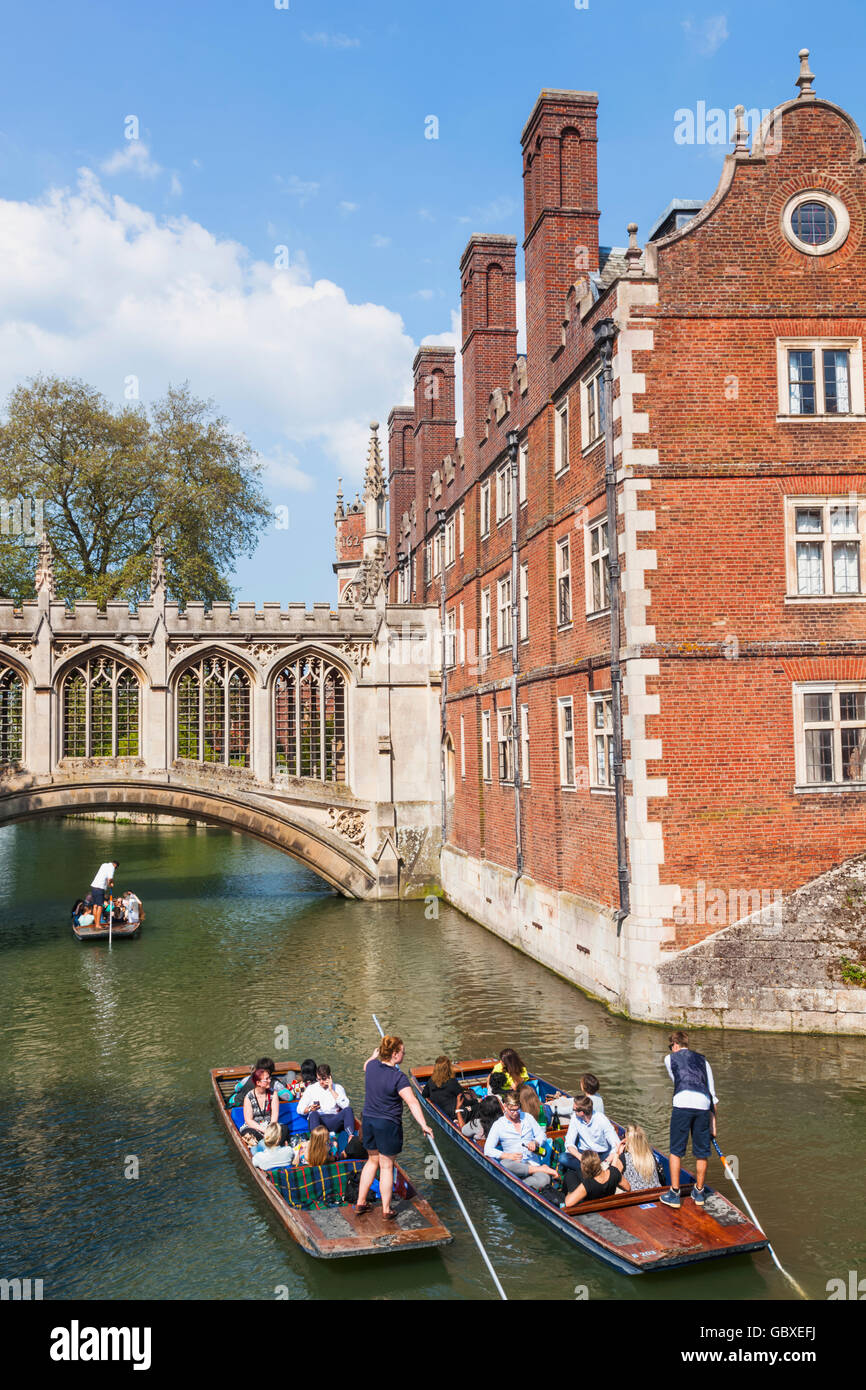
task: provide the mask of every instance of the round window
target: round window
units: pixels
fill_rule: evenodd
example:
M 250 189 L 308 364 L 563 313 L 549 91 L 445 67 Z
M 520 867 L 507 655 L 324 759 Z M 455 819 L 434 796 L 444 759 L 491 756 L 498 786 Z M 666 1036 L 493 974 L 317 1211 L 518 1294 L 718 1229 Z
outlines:
M 823 255 L 838 249 L 846 239 L 851 223 L 846 209 L 839 199 L 823 191 L 813 190 L 799 194 L 790 200 L 782 213 L 782 229 L 788 241 L 799 250 L 810 255 Z

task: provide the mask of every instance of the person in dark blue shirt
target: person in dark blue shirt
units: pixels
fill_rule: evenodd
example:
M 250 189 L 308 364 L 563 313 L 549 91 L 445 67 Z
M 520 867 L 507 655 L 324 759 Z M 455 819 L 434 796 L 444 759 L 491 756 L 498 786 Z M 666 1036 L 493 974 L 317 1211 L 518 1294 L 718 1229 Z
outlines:
M 386 1035 L 365 1065 L 365 1098 L 362 1119 L 362 1141 L 369 1154 L 360 1178 L 358 1200 L 354 1210 L 359 1216 L 370 1209 L 367 1199 L 371 1185 L 378 1172 L 383 1218 L 392 1219 L 397 1215 L 391 1208 L 394 1160 L 403 1148 L 402 1115 L 405 1103 L 424 1133 L 432 1137 L 432 1129 L 427 1124 L 419 1102 L 413 1092 L 410 1081 L 399 1068 L 404 1056 L 403 1042 L 398 1036 Z

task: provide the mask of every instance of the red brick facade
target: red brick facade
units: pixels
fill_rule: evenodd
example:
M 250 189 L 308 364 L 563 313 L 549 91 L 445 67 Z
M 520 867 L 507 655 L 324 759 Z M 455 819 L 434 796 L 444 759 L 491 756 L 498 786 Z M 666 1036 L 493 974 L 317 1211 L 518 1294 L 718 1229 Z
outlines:
M 415 361 L 415 405 L 396 409 L 389 420 L 391 598 L 398 601 L 397 551 L 409 559 L 404 596 L 416 603 L 440 603 L 440 576 L 425 569 L 425 552 L 442 534 L 447 608 L 459 633 L 445 698 L 455 769 L 447 839 L 468 855 L 514 870 L 517 852 L 514 784 L 498 779 L 497 711 L 511 708 L 512 647 L 497 644 L 498 582 L 511 573 L 511 515 L 497 519 L 497 471 L 508 463 L 506 435 L 515 430 L 527 450 L 524 501 L 517 498 L 519 566 L 528 566 L 528 632 L 521 606 L 517 705 L 528 707 L 529 775 L 519 792 L 525 875 L 613 912 L 619 902 L 614 791 L 593 784 L 589 695 L 611 690 L 609 613 L 591 602 L 591 527 L 605 512 L 605 443 L 583 384 L 599 363 L 592 327 L 606 318 L 615 321 L 613 408 L 623 606 L 624 743 L 632 920 L 656 932 L 661 949 L 684 946 L 727 924 L 677 920 L 676 907 L 696 886 L 787 892 L 866 847 L 866 782 L 857 777 L 860 701 L 849 702 L 843 731 L 835 682 L 866 689 L 866 440 L 862 348 L 866 318 L 866 155 L 859 131 L 845 112 L 808 92 L 776 109 L 763 134 L 727 158 L 718 191 L 690 223 L 639 250 L 599 254 L 594 94 L 542 92 L 522 136 L 528 353 L 516 359 L 515 240 L 473 235 L 460 262 L 465 439 L 454 437 L 454 369 L 449 349 L 421 348 Z M 850 224 L 838 248 L 819 255 L 784 230 L 795 195 L 812 190 Z M 824 413 L 792 415 L 786 340 L 809 341 L 824 388 Z M 808 771 L 802 684 L 825 682 L 835 722 L 810 734 Z M 572 699 L 574 786 L 563 786 L 562 715 L 560 699 Z M 557 545 L 569 541 L 571 620 L 558 611 Z M 830 499 L 838 506 L 820 539 L 798 547 L 793 528 L 830 517 Z M 838 563 L 848 573 L 843 593 L 804 593 L 819 568 L 832 589 Z M 849 410 L 833 415 L 826 407 L 847 363 Z M 568 399 L 568 459 L 556 451 L 557 409 Z M 490 591 L 491 651 L 483 654 L 483 592 Z M 490 767 L 483 768 L 484 713 L 490 714 Z M 490 524 L 482 535 L 483 488 L 489 484 Z M 439 526 L 437 510 L 454 524 L 453 548 Z M 798 519 L 796 499 L 814 504 L 811 517 Z M 824 340 L 838 355 L 827 379 Z M 834 549 L 830 524 L 849 538 Z

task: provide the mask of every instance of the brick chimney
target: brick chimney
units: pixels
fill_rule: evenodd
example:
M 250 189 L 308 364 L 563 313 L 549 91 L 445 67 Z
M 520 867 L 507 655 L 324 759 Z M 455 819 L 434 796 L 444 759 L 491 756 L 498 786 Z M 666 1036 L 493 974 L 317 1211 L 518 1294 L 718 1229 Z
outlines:
M 560 343 L 567 293 L 574 281 L 598 269 L 597 144 L 597 93 L 543 90 L 522 133 L 524 186 L 527 325 L 527 353 L 531 377 L 538 385 L 542 396 L 547 394 L 549 359 Z
M 433 513 L 427 514 L 428 495 L 434 470 L 441 469 L 445 455 L 456 453 L 455 376 L 455 353 L 453 348 L 442 346 L 420 346 L 413 363 L 415 432 L 413 449 L 417 529 L 419 541 L 436 523 Z
M 515 286 L 516 278 L 516 238 L 502 235 L 472 235 L 460 263 L 461 285 L 464 435 L 467 460 L 472 471 L 467 478 L 474 477 L 478 443 L 483 435 L 491 390 L 498 386 L 507 389 L 516 351 L 517 332 Z
M 361 562 L 366 525 L 365 508 L 359 496 L 346 507 L 340 485 L 342 480 L 338 478 L 338 490 L 335 510 L 336 558 L 333 569 L 338 579 L 338 601 L 342 598 L 342 594 Z
M 415 494 L 415 476 L 413 460 L 413 441 L 415 425 L 414 407 L 410 406 L 401 406 L 393 408 L 388 417 L 388 481 L 389 503 L 388 569 L 393 575 L 397 562 L 396 555 L 401 543 L 402 514 L 409 511 Z M 392 579 L 391 590 L 392 596 L 396 596 L 396 586 Z

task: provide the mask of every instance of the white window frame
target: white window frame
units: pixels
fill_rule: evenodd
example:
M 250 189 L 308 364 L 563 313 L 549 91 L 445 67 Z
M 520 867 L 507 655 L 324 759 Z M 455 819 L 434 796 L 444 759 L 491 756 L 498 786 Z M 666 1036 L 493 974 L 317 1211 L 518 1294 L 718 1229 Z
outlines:
M 608 691 L 589 693 L 587 700 L 587 724 L 588 730 L 590 786 L 595 790 L 615 791 L 613 757 L 613 706 L 612 693 Z M 600 777 L 598 770 L 598 741 L 600 737 L 603 741 L 604 776 Z M 597 712 L 600 706 L 603 712 L 604 727 L 596 727 Z
M 503 650 L 510 647 L 512 641 L 511 624 L 512 620 L 511 607 L 512 600 L 511 589 L 511 574 L 506 574 L 497 580 L 497 650 Z
M 499 782 L 503 784 L 513 784 L 514 778 L 514 739 L 511 710 L 510 706 L 497 708 L 497 769 Z
M 511 466 L 509 462 L 497 468 L 496 477 L 496 514 L 497 526 L 501 526 L 512 515 L 512 489 Z
M 408 602 L 410 597 L 410 574 L 411 566 L 408 560 L 398 571 L 398 602 L 403 603 Z
M 554 473 L 557 478 L 569 469 L 569 398 L 567 397 L 555 406 L 554 467 Z M 563 460 L 563 436 L 565 440 L 565 456 Z
M 481 619 L 479 637 L 479 655 L 483 657 L 489 657 L 491 653 L 492 632 L 491 611 L 491 592 L 489 587 L 481 591 Z
M 460 601 L 459 608 L 459 614 L 458 663 L 464 666 L 466 659 L 465 620 L 465 612 L 464 603 Z
M 576 766 L 574 716 L 574 704 L 573 697 L 558 697 L 557 706 L 557 721 L 559 752 L 559 783 L 561 788 L 572 790 L 576 788 Z M 571 757 L 571 780 L 568 780 L 568 754 L 569 746 Z M 565 714 L 567 710 L 570 715 L 570 729 L 566 728 Z
M 529 449 L 528 440 L 520 445 L 518 459 L 518 505 L 521 506 L 525 505 L 527 501 L 527 485 L 528 455 Z
M 482 539 L 489 536 L 490 532 L 490 481 L 489 479 L 481 484 L 480 491 L 479 519 L 480 531 L 480 536 Z
M 519 640 L 525 643 L 529 638 L 529 595 L 528 574 L 529 566 L 527 561 L 520 565 L 519 574 Z
M 425 585 L 429 584 L 432 580 L 433 576 L 432 563 L 432 542 L 428 539 L 425 543 L 424 556 L 424 581 Z
M 465 779 L 466 775 L 466 759 L 465 736 L 465 718 L 462 714 L 460 717 L 460 759 L 461 779 Z
M 593 532 L 606 530 L 608 516 L 604 513 L 584 523 L 585 587 L 585 601 L 587 618 L 594 619 L 609 613 L 610 608 L 609 545 L 599 549 L 598 556 L 593 556 L 592 550 Z M 601 563 L 608 573 L 608 602 L 599 608 L 594 607 L 594 568 Z
M 866 584 L 864 580 L 864 564 L 866 560 L 866 498 L 853 494 L 838 494 L 818 496 L 790 496 L 785 498 L 785 505 L 787 602 L 810 604 L 830 603 L 834 604 L 866 601 Z M 859 543 L 859 590 L 850 593 L 834 591 L 833 546 L 846 541 Z M 822 545 L 822 566 L 823 592 L 815 594 L 801 593 L 799 589 L 798 546 L 809 542 Z M 833 506 L 857 510 L 857 526 L 848 532 L 832 533 L 830 510 Z M 797 511 L 822 510 L 822 533 L 797 533 Z
M 445 529 L 445 565 L 447 569 L 455 563 L 455 519 L 453 516 L 446 522 Z
M 556 625 L 558 630 L 564 630 L 571 626 L 573 619 L 573 595 L 571 581 L 571 536 L 565 536 L 556 542 L 556 584 L 555 588 L 556 618 Z M 568 613 L 567 619 L 562 616 L 561 597 L 561 590 L 563 583 L 567 579 Z M 563 556 L 567 556 L 567 563 L 563 563 Z
M 864 400 L 864 384 L 862 338 L 804 338 L 776 338 L 778 405 L 777 422 L 792 422 L 801 423 L 813 421 L 849 422 L 866 419 L 866 404 Z M 818 368 L 818 357 L 815 358 L 816 365 L 815 376 L 816 412 L 811 414 L 793 414 L 790 409 L 788 353 L 803 350 L 819 354 L 826 350 L 847 350 L 849 354 L 849 411 L 844 413 L 829 413 L 825 412 L 823 370 Z
M 440 574 L 442 566 L 443 548 L 443 544 L 441 531 L 438 528 L 432 543 L 432 579 L 437 578 Z
M 453 669 L 456 665 L 457 644 L 456 617 L 455 609 L 446 609 L 445 620 L 445 663 L 447 669 Z
M 530 784 L 530 753 L 529 730 L 529 708 L 528 704 L 521 704 L 520 709 L 521 770 L 521 782 L 525 786 Z
M 592 448 L 604 437 L 604 422 L 602 416 L 602 367 L 596 367 L 580 383 L 581 399 L 581 442 L 583 451 Z
M 464 554 L 465 546 L 465 504 L 462 504 L 459 509 L 458 516 L 458 552 L 461 557 Z
M 866 681 L 796 682 L 792 687 L 795 737 L 795 764 L 796 790 L 812 793 L 843 790 L 847 792 L 866 791 L 866 758 L 864 758 L 864 777 L 858 780 L 839 778 L 842 764 L 841 731 L 843 727 L 861 727 L 861 721 L 842 721 L 840 696 L 844 693 L 866 693 Z M 810 728 L 833 729 L 833 781 L 807 781 L 808 762 L 806 750 L 806 731 Z M 804 697 L 808 694 L 830 694 L 832 702 L 832 720 L 828 721 L 806 721 Z
M 486 782 L 492 782 L 492 756 L 491 733 L 491 710 L 482 710 L 482 779 Z

